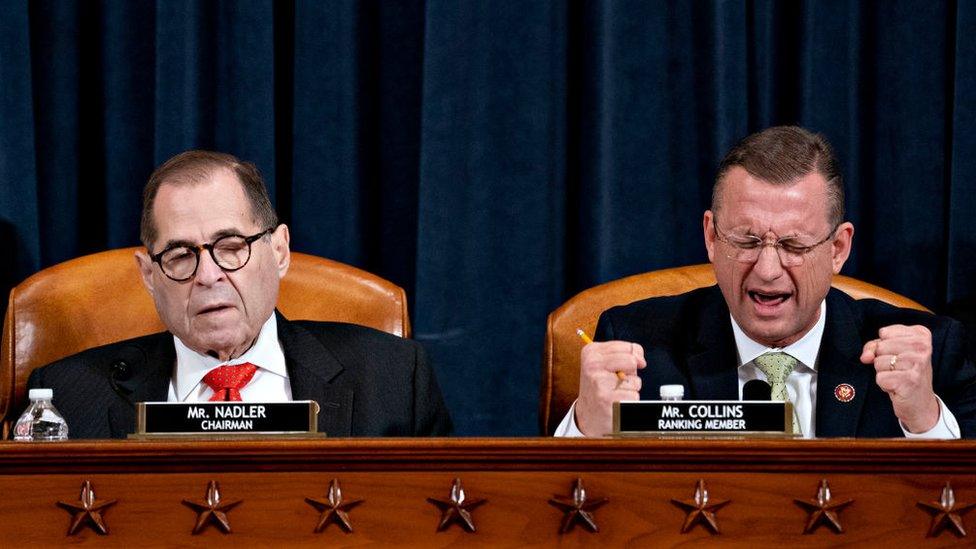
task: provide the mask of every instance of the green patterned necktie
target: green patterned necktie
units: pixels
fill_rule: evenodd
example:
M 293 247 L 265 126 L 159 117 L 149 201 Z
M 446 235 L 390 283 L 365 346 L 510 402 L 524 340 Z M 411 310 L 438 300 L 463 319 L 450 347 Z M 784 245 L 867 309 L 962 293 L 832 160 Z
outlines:
M 786 380 L 799 362 L 793 357 L 783 352 L 770 352 L 759 356 L 753 361 L 756 365 L 766 376 L 767 380 L 771 386 L 771 400 L 790 402 L 786 384 Z M 793 422 L 793 429 L 794 433 L 802 435 L 794 407 Z

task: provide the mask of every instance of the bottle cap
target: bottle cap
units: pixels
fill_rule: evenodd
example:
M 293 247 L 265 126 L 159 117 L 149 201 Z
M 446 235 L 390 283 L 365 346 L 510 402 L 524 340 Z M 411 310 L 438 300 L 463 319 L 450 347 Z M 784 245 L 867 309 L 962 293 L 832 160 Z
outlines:
M 664 385 L 660 386 L 660 399 L 677 398 L 683 398 L 684 394 L 684 389 L 683 385 L 678 385 Z
M 53 396 L 53 390 L 46 388 L 42 388 L 40 389 L 30 389 L 28 395 L 30 400 L 34 400 L 51 399 Z

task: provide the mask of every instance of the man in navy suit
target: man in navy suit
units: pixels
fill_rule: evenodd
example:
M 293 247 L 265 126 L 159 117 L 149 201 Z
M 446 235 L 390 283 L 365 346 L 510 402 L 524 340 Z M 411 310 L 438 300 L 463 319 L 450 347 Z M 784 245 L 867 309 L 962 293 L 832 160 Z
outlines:
M 854 227 L 844 220 L 843 184 L 835 156 L 825 138 L 797 127 L 774 127 L 745 138 L 726 155 L 718 170 L 710 209 L 703 214 L 704 241 L 719 284 L 677 296 L 650 299 L 614 308 L 601 315 L 594 343 L 583 347 L 579 397 L 555 434 L 566 436 L 600 436 L 610 432 L 613 401 L 657 398 L 661 384 L 684 384 L 687 399 L 739 399 L 745 382 L 758 378 L 771 383 L 775 398 L 788 399 L 795 405 L 794 425 L 805 437 L 832 436 L 955 438 L 976 436 L 976 368 L 966 359 L 962 326 L 950 319 L 898 308 L 873 300 L 857 301 L 830 286 L 833 275 L 839 273 L 851 250 Z
M 422 347 L 415 342 L 361 326 L 327 322 L 289 321 L 275 311 L 281 278 L 286 274 L 290 261 L 288 226 L 280 224 L 256 166 L 229 155 L 205 151 L 191 151 L 177 155 L 155 170 L 145 188 L 141 232 L 145 249 L 135 253 L 142 279 L 168 332 L 147 336 L 88 350 L 32 372 L 28 386 L 54 388 L 54 405 L 65 415 L 71 438 L 123 437 L 134 430 L 134 403 L 142 401 L 195 402 L 221 400 L 259 401 L 316 400 L 320 405 L 319 428 L 332 436 L 422 436 L 450 434 L 452 424 Z

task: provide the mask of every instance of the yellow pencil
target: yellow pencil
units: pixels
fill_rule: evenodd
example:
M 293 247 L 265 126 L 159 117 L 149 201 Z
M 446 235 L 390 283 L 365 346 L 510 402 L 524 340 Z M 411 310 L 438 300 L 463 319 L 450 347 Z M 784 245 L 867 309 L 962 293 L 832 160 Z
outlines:
M 592 338 L 581 328 L 577 328 L 576 333 L 585 344 L 589 344 L 593 342 Z M 622 371 L 616 371 L 615 373 L 618 379 L 623 381 L 626 377 L 626 374 Z

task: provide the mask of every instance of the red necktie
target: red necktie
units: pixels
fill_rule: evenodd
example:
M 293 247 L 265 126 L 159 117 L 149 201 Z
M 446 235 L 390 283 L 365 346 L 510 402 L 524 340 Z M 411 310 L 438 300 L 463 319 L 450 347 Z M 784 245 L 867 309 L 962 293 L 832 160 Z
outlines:
M 225 365 L 213 369 L 204 376 L 203 381 L 215 392 L 209 401 L 242 401 L 240 390 L 247 385 L 257 371 L 257 366 L 249 362 L 236 365 Z

